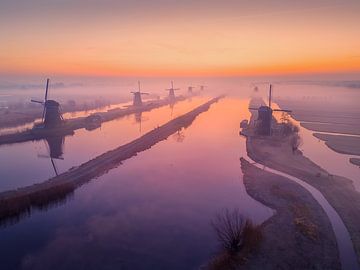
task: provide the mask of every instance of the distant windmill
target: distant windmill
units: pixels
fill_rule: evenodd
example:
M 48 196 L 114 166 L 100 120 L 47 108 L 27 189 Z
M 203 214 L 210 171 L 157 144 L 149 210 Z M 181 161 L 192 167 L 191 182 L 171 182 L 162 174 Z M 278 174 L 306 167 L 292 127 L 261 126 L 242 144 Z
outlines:
M 175 91 L 177 91 L 181 89 L 179 88 L 174 88 L 173 81 L 171 81 L 171 88 L 167 89 L 165 89 L 165 91 L 169 91 L 169 98 L 171 99 L 175 99 Z
M 204 90 L 206 86 L 204 85 L 199 85 L 200 89 L 200 91 L 204 91 Z
M 193 94 L 193 89 L 196 88 L 192 86 L 188 86 L 188 94 Z
M 47 79 L 45 94 L 44 101 L 40 101 L 31 99 L 31 102 L 38 103 L 43 105 L 42 122 L 44 128 L 53 128 L 58 126 L 62 124 L 63 119 L 60 108 L 60 104 L 54 100 L 48 100 L 48 95 L 50 79 Z
M 134 91 L 130 93 L 134 94 L 133 102 L 133 106 L 142 106 L 143 102 L 142 104 L 142 97 L 140 96 L 145 95 L 149 95 L 149 93 L 141 92 L 140 87 L 140 81 L 138 81 L 138 91 Z
M 284 112 L 289 113 L 293 112 L 290 110 L 274 109 L 273 110 L 271 106 L 272 104 L 272 86 L 270 83 L 269 95 L 268 106 L 261 106 L 258 108 L 248 108 L 251 110 L 257 110 L 258 112 L 258 117 L 257 121 L 259 122 L 258 130 L 259 134 L 268 136 L 271 135 L 271 131 L 272 113 L 275 112 Z

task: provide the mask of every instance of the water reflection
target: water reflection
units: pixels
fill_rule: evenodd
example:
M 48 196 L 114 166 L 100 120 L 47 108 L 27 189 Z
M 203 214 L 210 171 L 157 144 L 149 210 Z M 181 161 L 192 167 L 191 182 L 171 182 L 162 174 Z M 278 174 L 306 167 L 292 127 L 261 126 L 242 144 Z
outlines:
M 143 112 L 138 112 L 134 114 L 135 123 L 137 124 L 139 128 L 138 128 L 140 136 L 142 133 L 142 124 L 144 121 L 148 121 L 149 119 L 150 118 L 146 117 L 143 116 Z
M 57 167 L 58 173 L 64 172 L 75 166 L 77 166 L 103 153 L 133 140 L 143 134 L 171 120 L 171 108 L 165 106 L 141 114 L 141 135 L 140 132 L 140 122 L 137 123 L 133 115 L 126 116 L 115 120 L 103 123 L 101 127 L 90 131 L 84 129 L 76 130 L 74 136 L 66 136 L 66 153 L 63 154 L 64 160 L 55 160 Z M 0 146 L 0 191 L 4 191 L 29 185 L 36 183 L 40 183 L 54 175 L 53 167 L 48 166 L 48 160 L 39 158 L 33 158 L 39 153 L 48 153 L 48 150 L 42 140 L 17 144 Z M 184 113 L 205 102 L 208 99 L 204 97 L 195 99 L 191 102 L 185 101 L 178 102 L 172 109 L 173 117 L 176 117 Z M 136 118 L 140 121 L 139 114 Z
M 247 115 L 247 102 L 228 99 L 214 105 L 210 110 L 196 118 L 193 124 L 178 134 L 186 131 L 186 139 L 180 144 L 173 140 L 166 140 L 127 161 L 117 168 L 76 190 L 74 198 L 61 207 L 51 209 L 51 211 L 38 213 L 16 225 L 0 230 L 0 251 L 5 269 L 80 269 L 196 269 L 207 262 L 210 256 L 216 252 L 218 244 L 210 223 L 211 219 L 222 209 L 238 207 L 242 213 L 258 223 L 269 217 L 273 212 L 248 196 L 242 183 L 242 174 L 239 164 L 239 157 L 246 154 L 245 142 L 238 137 L 238 122 Z M 23 243 L 22 248 L 10 249 L 18 243 L 16 235 L 22 235 Z
M 182 143 L 185 139 L 185 129 L 180 129 L 182 130 L 178 130 L 173 136 L 174 140 L 179 143 Z
M 46 142 L 46 145 L 48 149 L 48 155 L 38 154 L 39 159 L 40 158 L 49 158 L 53 167 L 56 176 L 57 174 L 58 176 L 58 171 L 56 165 L 55 160 L 64 160 L 63 156 L 64 150 L 65 137 L 63 136 L 52 136 L 50 137 L 45 138 L 44 142 Z

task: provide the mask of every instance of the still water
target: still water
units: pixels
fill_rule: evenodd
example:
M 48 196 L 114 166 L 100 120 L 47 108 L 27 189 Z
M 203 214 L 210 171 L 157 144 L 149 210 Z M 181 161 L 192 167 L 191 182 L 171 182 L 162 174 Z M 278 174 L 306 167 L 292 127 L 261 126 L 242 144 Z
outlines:
M 243 185 L 239 158 L 246 155 L 245 140 L 238 135 L 240 121 L 249 117 L 248 106 L 249 86 L 234 98 L 227 98 L 212 106 L 209 111 L 203 113 L 187 128 L 121 164 L 117 168 L 79 188 L 62 204 L 40 211 L 35 211 L 15 224 L 0 228 L 0 269 L 197 269 L 208 262 L 210 257 L 219 249 L 210 221 L 224 208 L 237 208 L 256 223 L 261 223 L 273 214 L 272 210 L 255 201 L 248 196 Z M 138 115 L 133 115 L 103 124 L 101 128 L 93 131 L 79 130 L 72 136 L 65 137 L 60 159 L 54 159 L 59 173 L 130 141 L 177 116 L 186 112 L 206 101 L 207 97 L 197 97 L 176 104 L 173 108 L 167 106 Z M 44 181 L 55 174 L 49 158 L 49 141 L 38 141 L 0 147 L 0 192 Z M 336 154 L 312 136 L 312 132 L 301 127 L 304 142 L 302 149 L 305 155 L 330 172 L 357 179 L 359 174 L 358 167 L 349 167 L 348 156 Z M 333 87 L 310 88 L 311 93 L 330 96 L 337 102 L 347 104 L 349 99 L 341 92 L 342 101 L 334 98 L 339 94 Z M 266 100 L 267 86 L 260 86 L 260 91 Z M 275 88 L 275 95 L 281 95 L 281 86 Z M 282 86 L 290 96 L 291 86 Z M 307 93 L 296 91 L 300 98 Z
M 218 244 L 210 221 L 224 208 L 239 208 L 242 213 L 257 223 L 261 223 L 273 214 L 272 210 L 255 201 L 248 196 L 243 185 L 239 158 L 246 155 L 245 142 L 239 135 L 239 122 L 249 116 L 247 99 L 232 99 L 228 98 L 214 105 L 206 112 L 197 117 L 191 126 L 173 135 L 149 149 L 126 161 L 117 168 L 79 188 L 75 192 L 64 204 L 49 208 L 47 211 L 36 211 L 16 224 L 0 229 L 0 265 L 7 269 L 197 269 L 208 262 L 209 258 L 218 250 Z M 75 136 L 66 138 L 64 160 L 58 163 L 60 170 L 64 170 L 74 162 L 96 155 L 139 136 L 139 125 L 132 116 L 111 122 L 94 132 L 79 131 Z M 197 98 L 176 105 L 174 111 L 165 107 L 143 114 L 142 132 L 149 130 L 194 107 L 203 102 L 207 98 Z M 50 162 L 45 159 L 43 172 L 33 179 L 42 179 L 51 172 Z M 27 172 L 19 172 L 19 179 L 26 179 L 25 174 L 33 175 L 32 171 L 35 166 L 30 164 Z M 31 145 L 33 159 L 37 161 L 36 153 L 42 149 Z M 22 180 L 15 185 L 24 184 Z M 12 185 L 2 183 L 3 187 Z
M 107 151 L 111 150 L 136 138 L 154 128 L 165 123 L 172 118 L 184 113 L 204 102 L 208 99 L 204 97 L 198 97 L 176 103 L 173 107 L 166 106 L 136 115 L 131 115 L 112 121 L 104 123 L 101 128 L 91 131 L 83 129 L 75 131 L 74 136 L 69 136 L 61 138 L 7 145 L 0 146 L 0 164 L 2 164 L 0 172 L 0 191 L 16 188 L 35 183 L 41 182 L 51 177 L 56 176 L 50 158 L 52 155 L 58 173 L 64 172 L 74 166 L 77 166 Z

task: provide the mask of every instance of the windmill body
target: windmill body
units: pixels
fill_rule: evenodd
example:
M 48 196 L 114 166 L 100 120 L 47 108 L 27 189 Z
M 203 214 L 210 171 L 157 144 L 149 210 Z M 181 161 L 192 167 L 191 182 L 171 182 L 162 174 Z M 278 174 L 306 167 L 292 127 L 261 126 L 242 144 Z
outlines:
M 134 96 L 133 101 L 133 106 L 140 106 L 142 105 L 142 101 L 141 94 L 140 92 L 133 92 Z
M 169 91 L 169 99 L 171 100 L 175 100 L 175 91 L 181 90 L 178 88 L 174 88 L 173 83 L 173 81 L 171 81 L 171 88 L 165 90 L 168 91 Z
M 57 101 L 53 100 L 49 100 L 48 97 L 49 84 L 50 80 L 48 78 L 47 81 L 45 95 L 44 101 L 32 100 L 31 101 L 31 102 L 38 103 L 42 105 L 43 105 L 43 111 L 42 118 L 43 128 L 54 128 L 59 127 L 62 123 L 63 120 L 61 112 L 60 105 Z
M 140 87 L 140 82 L 138 82 L 138 91 L 130 92 L 134 95 L 133 100 L 133 106 L 135 106 L 139 107 L 143 105 L 142 99 L 142 95 L 147 95 L 150 93 L 141 92 Z
M 193 88 L 193 86 L 189 86 L 188 89 L 188 94 L 192 95 L 193 93 L 194 86 Z
M 259 135 L 270 136 L 272 135 L 272 131 L 271 124 L 272 124 L 273 112 L 285 112 L 289 113 L 292 111 L 288 110 L 276 109 L 272 109 L 272 85 L 270 85 L 268 106 L 261 106 L 258 108 L 248 108 L 251 110 L 257 110 L 258 112 L 257 125 L 257 132 Z
M 60 109 L 60 104 L 57 102 L 53 100 L 47 100 L 45 103 L 45 109 L 44 126 L 47 128 L 52 128 L 60 126 L 62 122 L 62 119 Z
M 258 118 L 257 120 L 259 124 L 257 130 L 259 134 L 268 136 L 271 135 L 271 127 L 272 115 L 273 111 L 270 107 L 266 106 L 262 106 L 258 108 Z

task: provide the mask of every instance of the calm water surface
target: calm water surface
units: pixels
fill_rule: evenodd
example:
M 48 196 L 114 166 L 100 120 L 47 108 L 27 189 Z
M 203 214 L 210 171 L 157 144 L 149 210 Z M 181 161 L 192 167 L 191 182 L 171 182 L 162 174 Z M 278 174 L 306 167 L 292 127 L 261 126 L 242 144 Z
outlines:
M 74 166 L 77 166 L 105 152 L 113 149 L 125 143 L 129 142 L 152 129 L 168 121 L 172 118 L 184 113 L 204 102 L 209 99 L 204 97 L 197 97 L 177 103 L 172 107 L 166 106 L 136 115 L 131 115 L 112 121 L 104 123 L 99 130 L 88 131 L 84 129 L 75 131 L 75 135 L 66 137 L 62 139 L 46 141 L 45 140 L 0 146 L 0 191 L 8 190 L 35 183 L 41 182 L 56 175 L 49 156 L 57 156 L 58 152 L 63 152 L 59 159 L 53 159 L 59 173 L 63 172 Z
M 243 185 L 239 158 L 246 155 L 244 139 L 238 136 L 240 120 L 250 117 L 247 109 L 248 99 L 226 99 L 214 105 L 206 112 L 197 117 L 191 126 L 173 135 L 149 149 L 126 161 L 117 168 L 79 188 L 75 192 L 65 203 L 56 207 L 51 207 L 46 211 L 36 211 L 16 224 L 0 229 L 0 264 L 3 269 L 196 269 L 203 264 L 219 249 L 210 221 L 224 208 L 239 208 L 242 213 L 258 223 L 272 216 L 272 210 L 251 199 L 247 194 Z M 72 161 L 98 154 L 107 148 L 111 149 L 139 135 L 139 125 L 131 115 L 123 120 L 108 122 L 109 128 L 104 125 L 101 130 L 92 132 L 80 131 L 75 136 L 66 138 L 65 160 L 57 163 L 63 171 L 67 167 L 61 164 L 68 162 L 71 167 Z M 179 104 L 178 111 L 174 109 L 172 117 L 170 108 L 162 108 L 143 115 L 142 131 L 149 130 L 205 101 L 201 98 Z M 34 165 L 28 165 L 28 171 L 19 173 L 20 180 L 25 174 L 32 175 Z M 37 161 L 37 149 L 31 142 L 32 158 Z M 46 158 L 43 166 L 48 168 L 46 172 L 51 172 L 50 163 Z M 85 155 L 73 154 L 85 151 Z

